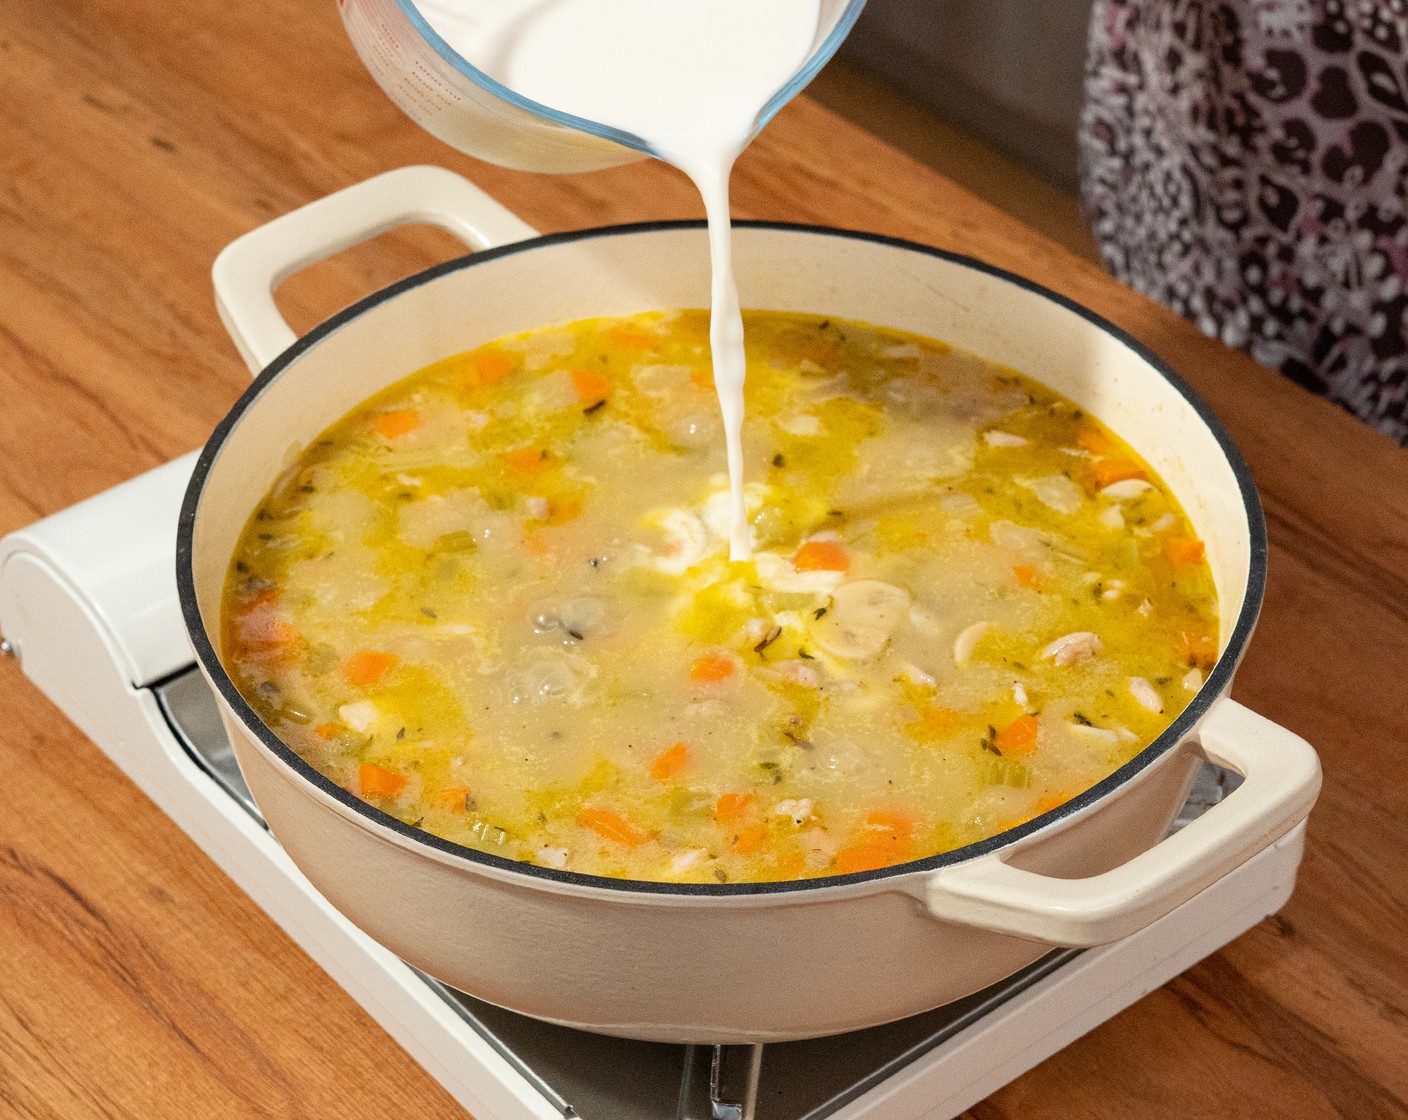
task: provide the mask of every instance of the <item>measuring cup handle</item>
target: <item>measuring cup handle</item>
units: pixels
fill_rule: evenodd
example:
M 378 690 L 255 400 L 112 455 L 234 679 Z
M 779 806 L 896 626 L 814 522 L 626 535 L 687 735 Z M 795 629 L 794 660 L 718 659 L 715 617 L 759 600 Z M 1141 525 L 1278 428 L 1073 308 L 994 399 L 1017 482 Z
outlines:
M 1108 872 L 1084 879 L 1061 879 L 1012 867 L 1003 852 L 937 871 L 928 881 L 926 900 L 935 917 L 1054 945 L 1087 946 L 1106 944 L 1130 935 L 1160 918 L 1288 832 L 1307 815 L 1320 789 L 1321 771 L 1316 753 L 1302 738 L 1225 697 L 1211 708 L 1196 732 L 1202 752 L 1212 762 L 1243 775 L 1243 783 L 1223 801 L 1159 843 Z
M 476 251 L 537 236 L 538 232 L 466 179 L 445 169 L 429 166 L 409 166 L 381 174 L 298 208 L 255 229 L 233 241 L 217 256 L 212 271 L 217 307 L 223 323 L 250 370 L 257 373 L 297 340 L 274 301 L 274 292 L 282 281 L 304 267 L 387 231 L 407 224 L 429 224 L 445 230 Z

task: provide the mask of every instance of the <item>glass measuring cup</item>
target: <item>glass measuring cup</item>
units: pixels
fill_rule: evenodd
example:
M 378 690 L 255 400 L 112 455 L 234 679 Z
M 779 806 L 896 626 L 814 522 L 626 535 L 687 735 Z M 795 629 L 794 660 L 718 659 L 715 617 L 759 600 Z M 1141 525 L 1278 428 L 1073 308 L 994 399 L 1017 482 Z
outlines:
M 412 0 L 338 0 L 344 24 L 361 60 L 382 89 L 411 119 L 440 140 L 465 153 L 509 168 L 542 172 L 570 172 L 600 169 L 653 155 L 645 141 L 628 132 L 557 110 L 519 95 L 464 59 L 429 25 Z M 821 0 L 818 32 L 810 56 L 765 105 L 756 122 L 755 133 L 814 76 L 837 49 L 860 14 L 866 0 Z

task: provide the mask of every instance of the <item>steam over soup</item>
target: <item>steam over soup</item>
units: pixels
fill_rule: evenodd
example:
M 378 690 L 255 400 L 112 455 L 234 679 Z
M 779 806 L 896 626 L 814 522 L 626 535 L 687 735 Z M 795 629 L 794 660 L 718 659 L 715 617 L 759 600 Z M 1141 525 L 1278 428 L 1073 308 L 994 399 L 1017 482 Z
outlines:
M 747 499 L 756 552 L 751 562 L 728 562 L 728 496 L 718 411 L 711 385 L 705 311 L 586 321 L 507 337 L 424 369 L 383 392 L 325 431 L 281 478 L 248 525 L 230 569 L 224 605 L 224 656 L 245 699 L 289 746 L 331 780 L 405 822 L 468 847 L 556 868 L 636 879 L 723 882 L 789 879 L 869 870 L 951 849 L 1000 832 L 1083 791 L 1148 745 L 1193 695 L 1217 652 L 1214 587 L 1199 543 L 1174 498 L 1130 449 L 1070 402 L 1034 381 L 929 339 L 837 320 L 759 311 L 748 315 Z

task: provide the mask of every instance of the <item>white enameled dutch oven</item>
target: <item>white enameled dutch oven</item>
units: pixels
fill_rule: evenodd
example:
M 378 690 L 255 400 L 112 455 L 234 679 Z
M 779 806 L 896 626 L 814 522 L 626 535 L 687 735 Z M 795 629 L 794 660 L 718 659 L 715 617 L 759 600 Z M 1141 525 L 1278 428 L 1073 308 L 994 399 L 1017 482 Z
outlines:
M 460 177 L 436 168 L 406 168 L 352 187 L 267 224 L 230 245 L 214 266 L 221 315 L 257 378 L 215 432 L 197 465 L 181 516 L 177 571 L 184 614 L 200 665 L 214 687 L 244 775 L 273 832 L 314 885 L 357 924 L 410 963 L 468 993 L 519 1012 L 594 1031 L 670 1042 L 766 1042 L 842 1032 L 921 1012 L 976 991 L 1058 947 L 1113 942 L 1155 921 L 1284 834 L 1307 815 L 1320 785 L 1317 756 L 1303 740 L 1226 698 L 1260 607 L 1267 551 L 1261 509 L 1244 463 L 1220 425 L 1181 379 L 1122 331 L 1072 302 L 991 266 L 912 243 L 832 229 L 748 222 L 733 231 L 743 305 L 849 318 L 937 337 L 1039 378 L 1113 427 L 1170 483 L 1205 542 L 1221 600 L 1221 655 L 1201 691 L 1161 737 L 1110 777 L 1063 806 L 979 844 L 883 870 L 790 883 L 687 885 L 605 879 L 512 862 L 429 836 L 369 806 L 323 778 L 277 739 L 236 691 L 219 658 L 222 581 L 242 527 L 284 466 L 327 426 L 380 388 L 426 365 L 507 333 L 589 317 L 709 304 L 706 234 L 697 222 L 618 227 L 542 237 Z M 408 222 L 449 229 L 478 251 L 387 287 L 297 339 L 278 314 L 271 291 L 287 275 L 328 254 Z M 1245 776 L 1238 790 L 1189 826 L 1166 836 L 1204 757 Z

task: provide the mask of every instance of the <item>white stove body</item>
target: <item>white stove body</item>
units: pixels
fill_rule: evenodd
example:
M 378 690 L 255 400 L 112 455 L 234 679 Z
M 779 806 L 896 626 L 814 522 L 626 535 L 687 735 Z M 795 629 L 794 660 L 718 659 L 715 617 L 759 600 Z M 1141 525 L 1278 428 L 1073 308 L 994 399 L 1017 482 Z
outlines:
M 622 1120 L 627 1113 L 608 1102 L 580 1111 L 461 1002 L 399 960 L 347 921 L 311 886 L 249 808 L 184 746 L 173 725 L 166 688 L 194 666 L 174 586 L 177 513 L 195 460 L 194 452 L 0 540 L 0 632 L 31 680 L 478 1120 L 542 1120 L 581 1115 L 587 1120 Z M 775 1115 L 790 1120 L 949 1120 L 1284 906 L 1292 891 L 1305 839 L 1303 823 L 1265 852 L 1136 936 L 1110 946 L 1052 957 L 1014 985 L 975 997 L 907 1050 L 882 1054 L 873 1070 L 828 1097 L 787 1108 L 777 1091 L 759 1098 L 759 1120 Z M 621 1062 L 632 1062 L 631 1043 L 565 1033 L 589 1048 L 608 1044 Z

